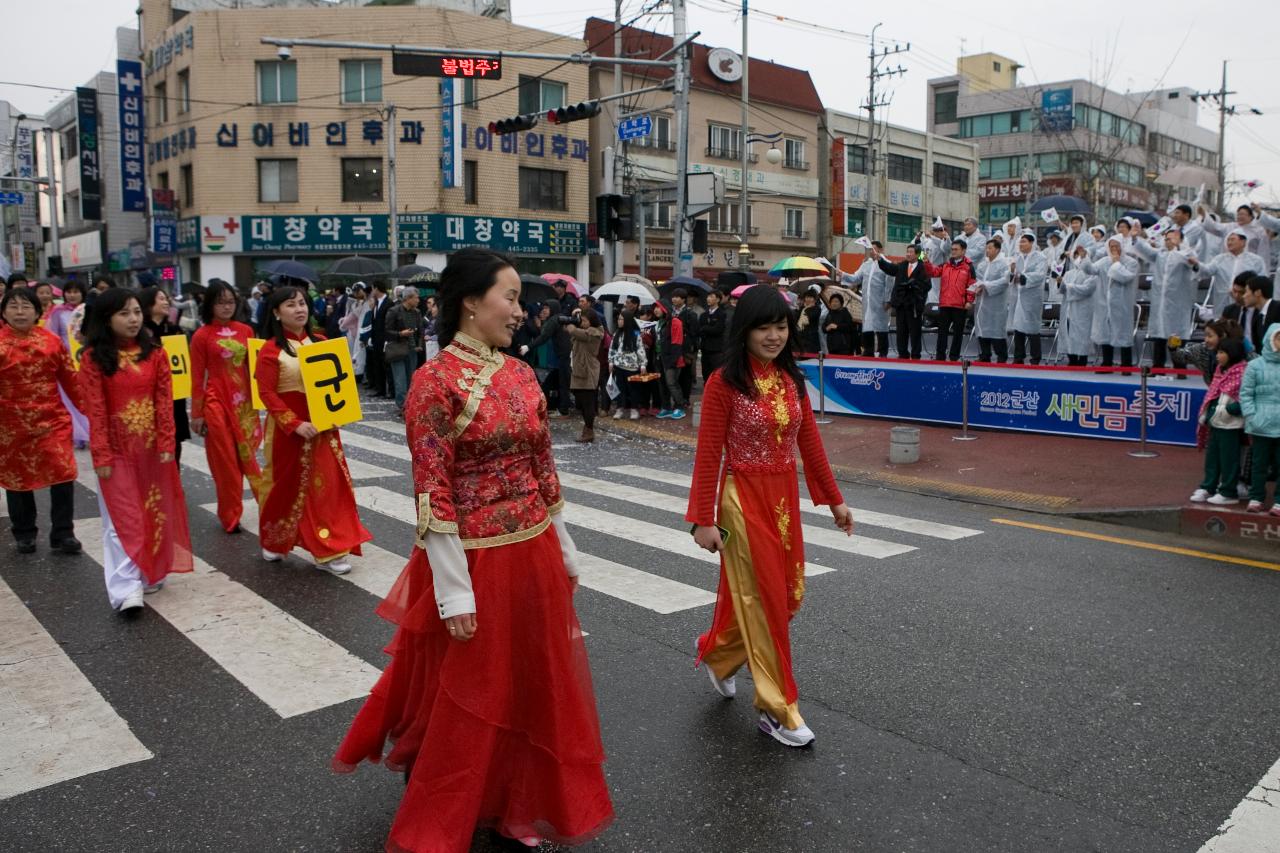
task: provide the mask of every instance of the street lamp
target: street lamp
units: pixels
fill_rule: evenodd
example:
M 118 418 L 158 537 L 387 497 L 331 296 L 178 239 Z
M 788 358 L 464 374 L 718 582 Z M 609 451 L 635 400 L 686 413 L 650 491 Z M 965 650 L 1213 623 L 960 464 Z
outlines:
M 742 160 L 740 186 L 740 216 L 741 242 L 738 251 L 739 269 L 744 272 L 749 272 L 750 255 L 749 238 L 748 165 L 750 145 L 754 143 L 769 143 L 770 147 L 765 154 L 766 161 L 775 166 L 783 161 L 783 154 L 776 144 L 784 136 L 781 131 L 770 134 L 748 134 L 745 123 L 742 129 L 743 142 L 742 147 Z

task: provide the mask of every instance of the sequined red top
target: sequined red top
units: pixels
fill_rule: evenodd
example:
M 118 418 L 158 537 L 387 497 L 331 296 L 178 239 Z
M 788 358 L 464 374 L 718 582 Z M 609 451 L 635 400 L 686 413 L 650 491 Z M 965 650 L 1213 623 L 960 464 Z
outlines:
M 38 326 L 27 333 L 20 333 L 0 322 L 0 489 L 27 491 L 75 479 L 77 471 L 72 449 L 72 431 L 70 417 L 56 390 L 60 384 L 75 405 L 82 408 L 76 376 L 66 348 L 58 336 Z
M 84 412 L 90 423 L 90 447 L 94 467 L 113 466 L 115 458 L 131 456 L 144 451 L 174 454 L 176 445 L 170 366 L 164 349 L 157 345 L 144 360 L 138 362 L 139 348 L 135 341 L 119 346 L 117 371 L 109 377 L 104 375 L 88 349 L 82 353 L 79 387 L 83 396 Z
M 837 505 L 844 502 L 826 456 L 810 405 L 800 397 L 795 383 L 772 364 L 765 365 L 751 359 L 756 395 L 745 395 L 724 381 L 720 372 L 713 373 L 704 389 L 696 455 L 686 521 L 705 527 L 715 523 L 719 488 L 724 474 L 783 473 L 795 470 L 795 452 L 798 445 L 811 498 L 816 505 Z
M 459 332 L 452 343 L 415 375 L 405 403 L 405 420 L 418 505 L 418 540 L 421 545 L 428 531 L 459 534 L 465 548 L 493 547 L 534 537 L 543 531 L 563 505 L 552 453 L 545 401 L 531 367 Z

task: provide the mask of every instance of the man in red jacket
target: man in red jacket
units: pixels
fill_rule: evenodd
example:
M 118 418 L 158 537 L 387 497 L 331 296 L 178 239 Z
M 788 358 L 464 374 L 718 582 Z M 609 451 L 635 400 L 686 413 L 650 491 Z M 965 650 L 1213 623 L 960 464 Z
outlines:
M 930 277 L 941 278 L 938 328 L 935 359 L 957 361 L 960 357 L 967 314 L 975 299 L 975 293 L 968 288 L 977 282 L 971 261 L 966 256 L 967 242 L 958 238 L 952 241 L 950 258 L 941 266 L 936 266 L 926 260 L 925 264 Z M 948 354 L 948 340 L 950 336 L 950 348 Z

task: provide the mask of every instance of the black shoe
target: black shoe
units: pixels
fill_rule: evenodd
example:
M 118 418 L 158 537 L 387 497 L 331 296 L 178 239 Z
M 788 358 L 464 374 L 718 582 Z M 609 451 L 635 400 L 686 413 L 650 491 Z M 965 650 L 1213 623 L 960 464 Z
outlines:
M 82 544 L 73 536 L 68 536 L 56 542 L 51 541 L 50 545 L 51 549 L 67 555 L 76 555 L 82 553 L 83 549 Z
M 19 554 L 30 554 L 35 552 L 37 548 L 36 542 L 33 538 L 32 540 L 19 540 L 17 543 L 17 549 Z
M 242 532 L 242 527 L 238 522 L 232 529 L 225 531 L 229 534 L 238 534 Z

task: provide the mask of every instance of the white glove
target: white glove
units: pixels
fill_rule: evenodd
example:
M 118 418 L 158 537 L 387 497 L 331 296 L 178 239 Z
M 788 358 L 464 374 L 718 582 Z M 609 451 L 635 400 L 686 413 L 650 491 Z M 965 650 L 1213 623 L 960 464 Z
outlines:
M 552 523 L 556 531 L 560 544 L 563 559 L 568 577 L 577 577 L 579 573 L 577 562 L 578 553 L 575 545 L 567 530 L 563 517 L 563 513 L 556 513 L 552 518 Z

